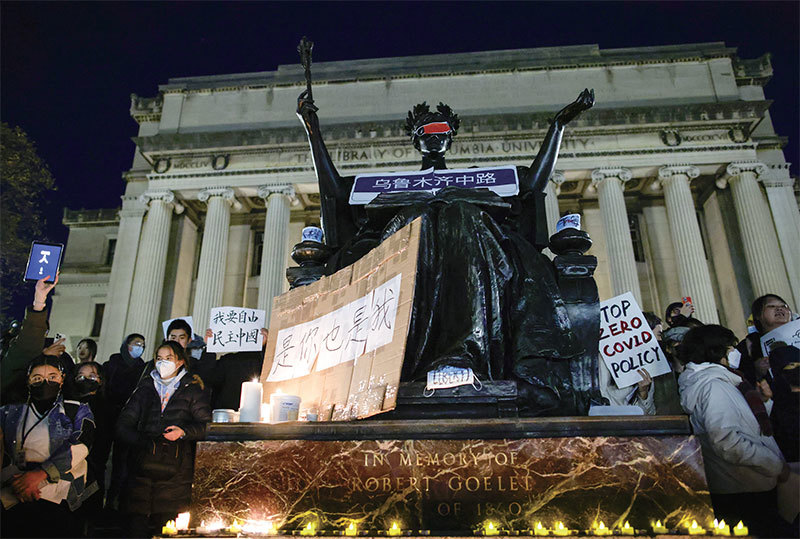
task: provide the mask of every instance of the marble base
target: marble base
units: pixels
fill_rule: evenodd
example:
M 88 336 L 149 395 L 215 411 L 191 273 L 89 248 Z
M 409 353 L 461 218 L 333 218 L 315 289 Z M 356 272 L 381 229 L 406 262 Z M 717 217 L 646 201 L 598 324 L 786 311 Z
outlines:
M 497 439 L 391 439 L 323 440 L 286 439 L 206 442 L 198 444 L 193 493 L 193 521 L 271 520 L 284 532 L 301 529 L 312 521 L 318 530 L 343 530 L 353 521 L 362 530 L 387 530 L 395 521 L 403 530 L 430 530 L 432 535 L 473 535 L 487 518 L 495 521 L 500 529 L 528 530 L 539 520 L 548 526 L 559 520 L 572 530 L 587 530 L 596 519 L 613 528 L 628 520 L 634 528 L 649 530 L 651 521 L 660 520 L 670 529 L 682 527 L 684 521 L 696 520 L 702 526 L 714 521 L 697 439 L 685 434 L 522 438 L 518 437 Z M 519 429 L 518 421 L 508 423 L 509 433 Z M 646 419 L 636 418 L 641 428 L 646 431 Z

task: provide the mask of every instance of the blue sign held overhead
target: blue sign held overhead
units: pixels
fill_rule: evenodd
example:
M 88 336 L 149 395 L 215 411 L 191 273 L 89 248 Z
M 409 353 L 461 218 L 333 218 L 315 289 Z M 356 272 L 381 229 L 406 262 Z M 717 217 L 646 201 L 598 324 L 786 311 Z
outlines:
M 420 191 L 435 193 L 443 188 L 451 186 L 471 189 L 486 188 L 503 197 L 513 196 L 519 194 L 519 184 L 516 166 L 509 165 L 501 167 L 435 170 L 432 168 L 421 171 L 374 173 L 357 175 L 354 181 L 349 202 L 353 205 L 367 204 L 381 193 Z

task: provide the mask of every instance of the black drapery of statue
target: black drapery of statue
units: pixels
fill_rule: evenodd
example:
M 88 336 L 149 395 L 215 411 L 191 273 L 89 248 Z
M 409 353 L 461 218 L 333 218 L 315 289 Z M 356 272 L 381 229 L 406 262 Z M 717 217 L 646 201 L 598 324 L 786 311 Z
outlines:
M 517 167 L 519 195 L 502 198 L 490 190 L 447 187 L 435 193 L 414 191 L 383 193 L 364 206 L 348 203 L 354 178 L 340 176 L 327 150 L 320 131 L 318 109 L 307 90 L 299 94 L 297 112 L 308 135 L 320 191 L 322 224 L 327 244 L 333 253 L 326 266 L 328 275 L 352 263 L 415 218 L 422 217 L 422 233 L 415 294 L 402 377 L 403 381 L 424 380 L 428 371 L 447 365 L 472 368 L 477 378 L 485 380 L 515 380 L 524 385 L 533 410 L 540 414 L 558 407 L 560 399 L 573 391 L 568 377 L 554 376 L 548 362 L 569 360 L 582 354 L 584 349 L 573 333 L 567 311 L 559 292 L 552 263 L 540 250 L 547 245 L 548 236 L 544 219 L 544 188 L 553 171 L 566 124 L 594 105 L 594 92 L 585 88 L 576 100 L 556 113 L 542 143 L 540 151 L 530 167 Z M 422 158 L 422 169 L 446 169 L 445 156 L 461 123 L 449 106 L 440 103 L 434 112 L 424 103 L 414 106 L 406 121 L 406 131 Z

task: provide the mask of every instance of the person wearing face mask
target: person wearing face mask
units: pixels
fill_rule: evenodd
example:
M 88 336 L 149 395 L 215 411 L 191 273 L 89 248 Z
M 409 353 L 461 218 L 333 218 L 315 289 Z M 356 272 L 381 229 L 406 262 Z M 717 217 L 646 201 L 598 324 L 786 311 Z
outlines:
M 206 425 L 211 419 L 210 398 L 200 377 L 187 370 L 187 359 L 183 348 L 177 341 L 164 341 L 156 351 L 154 369 L 141 380 L 119 417 L 116 428 L 117 439 L 132 447 L 128 477 L 121 496 L 121 507 L 129 516 L 129 531 L 132 537 L 150 537 L 168 520 L 174 519 L 179 512 L 187 511 L 191 500 L 195 442 L 204 438 Z
M 96 480 L 98 487 L 98 492 L 91 496 L 82 506 L 80 510 L 84 520 L 88 526 L 88 536 L 94 535 L 92 528 L 102 510 L 105 491 L 106 464 L 110 453 L 113 437 L 113 430 L 109 418 L 109 408 L 105 397 L 102 366 L 98 363 L 92 361 L 82 363 L 77 366 L 73 382 L 71 386 L 71 392 L 74 399 L 89 406 L 93 414 L 96 428 L 94 442 L 87 458 L 89 476 L 90 480 Z
M 105 375 L 104 386 L 105 399 L 108 406 L 108 419 L 111 431 L 113 432 L 119 415 L 128 399 L 129 399 L 145 369 L 145 363 L 142 357 L 146 347 L 144 337 L 137 333 L 132 333 L 125 338 L 120 347 L 120 352 L 112 355 L 104 366 Z M 110 482 L 106 498 L 106 507 L 112 509 L 118 508 L 120 490 L 127 474 L 128 449 L 122 442 L 115 440 L 113 444 L 111 473 Z
M 3 451 L 1 536 L 6 537 L 75 537 L 81 533 L 80 524 L 74 513 L 97 489 L 96 483 L 87 480 L 88 467 L 86 459 L 93 441 L 95 426 L 92 413 L 88 405 L 63 398 L 64 372 L 56 358 L 40 355 L 31 362 L 27 377 L 28 400 L 23 404 L 13 404 L 0 407 L 0 429 Z
M 793 537 L 798 533 L 777 514 L 777 485 L 788 480 L 790 471 L 772 434 L 772 428 L 762 396 L 739 372 L 731 369 L 728 360 L 737 338 L 729 329 L 716 325 L 707 325 L 689 330 L 681 344 L 680 351 L 685 368 L 679 377 L 679 385 L 682 407 L 689 414 L 693 432 L 700 442 L 707 479 L 716 518 L 731 522 L 743 519 L 754 535 L 760 537 Z

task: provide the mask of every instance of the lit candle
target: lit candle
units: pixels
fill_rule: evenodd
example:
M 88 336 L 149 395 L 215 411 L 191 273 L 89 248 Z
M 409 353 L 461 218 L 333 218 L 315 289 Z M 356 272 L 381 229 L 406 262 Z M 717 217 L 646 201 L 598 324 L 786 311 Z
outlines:
M 706 530 L 698 525 L 696 521 L 697 520 L 693 520 L 690 526 L 687 527 L 687 532 L 688 530 L 689 535 L 701 535 L 706 533 Z
M 555 524 L 553 531 L 554 535 L 561 536 L 567 536 L 571 533 L 569 529 L 565 528 L 563 522 L 559 521 Z
M 592 528 L 592 534 L 600 536 L 607 535 L 611 535 L 611 530 L 605 526 L 603 520 L 598 523 L 595 521 Z
M 549 535 L 549 530 L 543 526 L 541 522 L 536 522 L 536 523 L 533 530 L 534 530 L 534 535 L 539 536 L 545 536 Z
M 177 531 L 176 524 L 175 520 L 169 520 L 162 528 L 162 535 L 168 536 L 177 535 Z
M 624 525 L 621 527 L 619 531 L 621 535 L 628 535 L 632 536 L 636 533 L 633 527 L 631 527 L 628 521 L 625 521 Z
M 176 522 L 175 520 L 176 525 L 176 529 L 180 531 L 184 531 L 188 530 L 190 518 L 190 512 L 185 512 L 177 515 Z
M 351 522 L 347 528 L 346 527 L 345 534 L 347 536 L 356 536 L 358 532 L 357 527 L 354 522 Z
M 493 521 L 489 520 L 484 525 L 483 531 L 484 535 L 491 536 L 498 535 L 499 531 L 495 525 Z
M 297 396 L 284 394 L 279 391 L 270 395 L 270 422 L 273 423 L 298 420 L 301 398 Z
M 238 520 L 234 520 L 232 524 L 228 527 L 228 532 L 233 534 L 237 534 L 241 532 L 242 531 L 242 527 Z
M 200 529 L 201 533 L 208 534 L 213 533 L 220 530 L 224 528 L 224 523 L 220 519 L 216 519 L 218 520 L 213 521 L 209 524 L 206 524 L 204 520 L 201 523 Z
M 274 535 L 276 532 L 274 525 L 272 521 L 247 520 L 242 527 L 242 530 L 246 533 L 256 535 Z
M 396 521 L 395 520 L 392 524 L 391 528 L 387 531 L 387 534 L 391 536 L 398 536 L 402 534 L 402 530 Z
M 718 522 L 715 518 L 713 525 L 713 534 L 723 536 L 730 536 L 731 532 L 730 530 L 730 526 L 726 524 L 724 520 Z
M 240 414 L 239 422 L 258 422 L 261 417 L 261 409 L 263 390 L 263 386 L 256 380 L 247 382 L 243 382 L 241 387 L 240 408 L 239 410 Z
M 652 529 L 654 533 L 659 533 L 663 534 L 668 532 L 668 529 L 663 525 L 662 524 L 660 520 L 657 520 L 656 523 L 652 524 Z
M 743 522 L 740 520 L 738 524 L 733 528 L 733 534 L 736 536 L 745 536 L 749 534 L 748 526 L 744 526 Z

